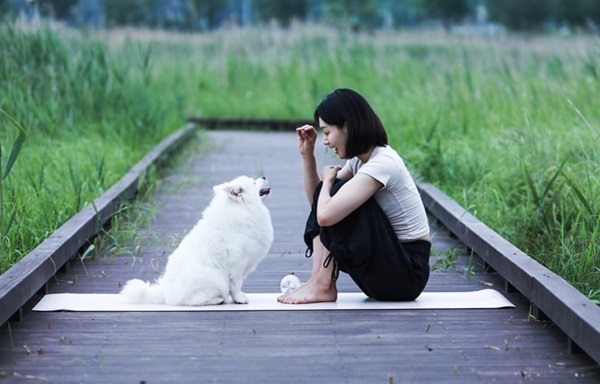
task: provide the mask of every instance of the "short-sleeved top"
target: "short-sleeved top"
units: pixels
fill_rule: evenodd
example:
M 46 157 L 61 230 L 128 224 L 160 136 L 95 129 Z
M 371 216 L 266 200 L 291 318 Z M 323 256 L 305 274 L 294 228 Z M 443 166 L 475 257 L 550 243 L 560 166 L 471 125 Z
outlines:
M 374 194 L 374 199 L 382 209 L 388 218 L 398 237 L 401 241 L 414 240 L 429 235 L 430 231 L 427 217 L 423 203 L 414 181 L 405 165 L 403 160 L 394 149 L 389 146 L 376 146 L 367 162 L 363 163 L 356 157 L 346 161 L 345 168 L 353 175 L 360 173 L 367 174 L 383 184 L 383 187 Z

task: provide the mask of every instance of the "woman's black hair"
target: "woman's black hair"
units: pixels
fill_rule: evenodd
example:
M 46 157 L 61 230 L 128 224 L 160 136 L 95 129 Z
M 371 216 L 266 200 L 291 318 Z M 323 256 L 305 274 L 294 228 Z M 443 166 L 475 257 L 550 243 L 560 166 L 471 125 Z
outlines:
M 358 93 L 350 89 L 340 88 L 326 95 L 314 112 L 314 119 L 317 125 L 320 117 L 326 123 L 330 125 L 334 125 L 340 129 L 346 126 L 348 134 L 345 157 L 348 159 L 366 152 L 373 146 L 381 146 L 389 144 L 387 134 L 381 121 L 377 115 L 365 99 Z

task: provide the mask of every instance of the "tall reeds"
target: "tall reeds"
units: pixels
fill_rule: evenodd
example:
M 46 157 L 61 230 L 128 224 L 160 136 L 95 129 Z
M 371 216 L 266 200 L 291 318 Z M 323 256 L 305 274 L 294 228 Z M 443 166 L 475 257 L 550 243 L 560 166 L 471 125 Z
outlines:
M 356 34 L 313 24 L 284 29 L 258 28 L 214 32 L 207 34 L 181 34 L 151 31 L 23 32 L 7 26 L 0 30 L 0 46 L 7 54 L 0 64 L 1 81 L 10 83 L 11 94 L 2 97 L 2 106 L 32 132 L 54 137 L 52 144 L 33 138 L 23 150 L 28 166 L 18 172 L 9 190 L 29 188 L 14 195 L 18 206 L 40 206 L 32 212 L 15 216 L 41 223 L 34 232 L 23 236 L 39 239 L 56 227 L 47 217 L 63 219 L 111 183 L 154 141 L 191 115 L 210 117 L 311 118 L 313 109 L 325 94 L 337 87 L 352 87 L 364 94 L 383 120 L 392 144 L 402 154 L 417 178 L 436 184 L 499 233 L 594 298 L 600 299 L 599 213 L 600 187 L 600 109 L 597 102 L 600 88 L 600 44 L 594 36 L 465 37 L 428 33 L 394 33 Z M 68 204 L 47 197 L 65 194 L 63 186 L 69 190 Z
M 403 155 L 417 177 L 434 183 L 509 240 L 568 280 L 583 292 L 596 299 L 600 283 L 600 257 L 598 253 L 598 222 L 600 194 L 600 110 L 597 105 L 599 82 L 600 46 L 594 36 L 465 38 L 434 34 L 409 34 L 358 35 L 317 26 L 308 26 L 282 31 L 245 30 L 243 40 L 237 33 L 219 32 L 196 41 L 192 36 L 186 56 L 177 56 L 176 64 L 190 63 L 180 76 L 185 83 L 198 85 L 196 90 L 183 91 L 196 107 L 191 113 L 208 116 L 277 117 L 310 117 L 314 107 L 326 93 L 337 87 L 355 87 L 367 97 L 386 125 L 392 143 Z M 157 51 L 167 49 L 158 44 Z
M 9 121 L 0 115 L 0 142 L 5 144 L 15 130 L 9 127 L 17 122 L 28 129 L 28 140 L 21 146 L 22 140 L 12 147 L 20 150 L 20 161 L 13 166 L 15 157 L 11 154 L 6 167 L 12 174 L 2 180 L 2 241 L 0 273 L 7 269 L 47 237 L 64 222 L 118 180 L 126 170 L 159 141 L 182 124 L 181 116 L 170 114 L 176 101 L 153 85 L 151 45 L 130 41 L 120 54 L 114 54 L 102 40 L 86 33 L 71 33 L 46 26 L 31 28 L 0 23 L 0 49 L 4 53 L 0 65 L 0 82 L 3 92 L 0 96 L 0 107 L 12 117 Z
M 5 209 L 3 187 L 4 181 L 9 175 L 18 157 L 27 135 L 25 129 L 5 111 L 0 108 L 0 113 L 16 128 L 17 132 L 16 138 L 10 149 L 8 158 L 5 165 L 3 163 L 2 143 L 0 139 L 0 265 L 3 265 L 6 257 L 5 248 L 9 242 L 8 233 L 11 228 L 13 222 L 17 211 L 15 207 L 13 208 L 5 214 Z

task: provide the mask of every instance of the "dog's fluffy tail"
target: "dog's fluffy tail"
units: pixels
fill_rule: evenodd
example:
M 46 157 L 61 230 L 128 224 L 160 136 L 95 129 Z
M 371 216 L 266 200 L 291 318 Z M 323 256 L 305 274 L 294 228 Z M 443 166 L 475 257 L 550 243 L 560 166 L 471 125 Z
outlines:
M 127 282 L 120 293 L 125 296 L 125 301 L 129 303 L 137 303 L 160 304 L 165 303 L 165 297 L 163 287 L 159 284 L 152 284 L 148 282 L 145 282 L 139 279 L 132 279 Z

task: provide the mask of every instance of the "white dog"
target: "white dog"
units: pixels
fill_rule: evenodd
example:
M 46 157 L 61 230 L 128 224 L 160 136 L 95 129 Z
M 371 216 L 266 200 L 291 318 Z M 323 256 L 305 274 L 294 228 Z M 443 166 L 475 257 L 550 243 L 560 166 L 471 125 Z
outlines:
M 191 232 L 185 236 L 180 245 L 169 257 L 164 274 L 153 284 L 137 279 L 129 280 L 121 291 L 128 302 L 194 306 L 220 304 L 226 301 L 230 296 L 235 303 L 242 304 L 248 303 L 248 298 L 241 290 L 244 278 L 254 269 L 267 253 L 273 240 L 273 230 L 269 211 L 261 199 L 270 192 L 270 188 L 266 187 L 267 180 L 263 177 L 254 180 L 245 176 L 241 176 L 231 181 L 214 187 L 214 197 Z

